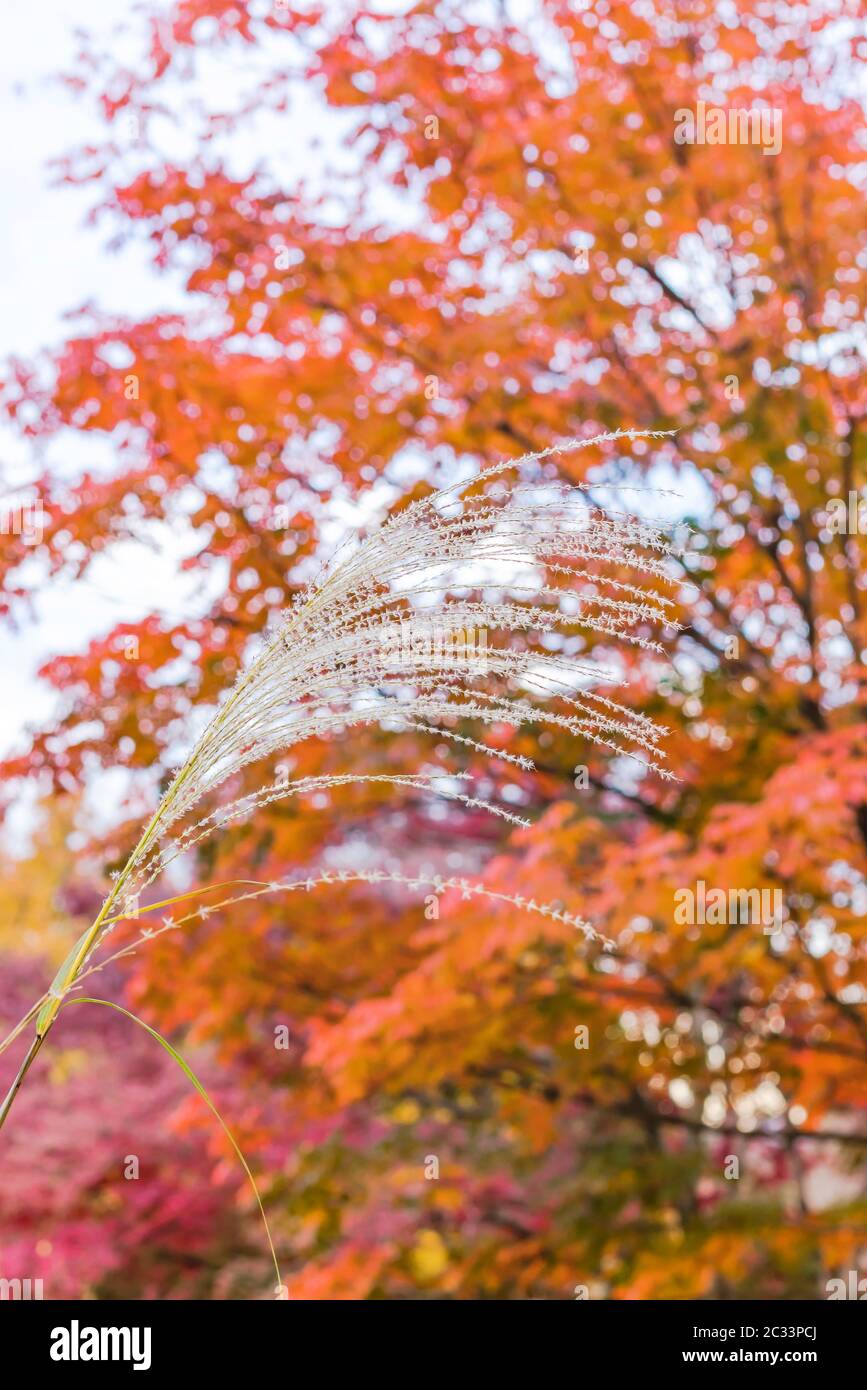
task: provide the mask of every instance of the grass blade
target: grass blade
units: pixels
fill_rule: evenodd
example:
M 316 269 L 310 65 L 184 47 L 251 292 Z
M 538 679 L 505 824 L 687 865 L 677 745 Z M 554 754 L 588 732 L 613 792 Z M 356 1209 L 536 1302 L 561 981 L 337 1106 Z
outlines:
M 205 1088 L 186 1061 L 167 1039 L 140 1018 L 117 1003 L 99 998 L 78 996 L 64 1000 L 63 1007 L 73 1004 L 95 1004 L 110 1008 L 134 1022 L 155 1039 L 173 1059 L 204 1100 L 229 1140 L 246 1174 L 256 1199 L 266 1234 L 277 1278 L 278 1295 L 284 1293 L 285 1288 L 263 1203 L 253 1174 L 239 1145 Z

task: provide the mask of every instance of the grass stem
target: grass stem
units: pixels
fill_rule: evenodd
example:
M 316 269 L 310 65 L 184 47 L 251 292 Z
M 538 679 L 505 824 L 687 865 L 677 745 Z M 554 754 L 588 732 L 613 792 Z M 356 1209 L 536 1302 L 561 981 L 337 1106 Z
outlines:
M 25 1057 L 0 1109 L 0 1128 L 2 1128 L 14 1100 L 30 1067 L 35 1059 L 45 1039 L 45 1033 L 35 1036 Z

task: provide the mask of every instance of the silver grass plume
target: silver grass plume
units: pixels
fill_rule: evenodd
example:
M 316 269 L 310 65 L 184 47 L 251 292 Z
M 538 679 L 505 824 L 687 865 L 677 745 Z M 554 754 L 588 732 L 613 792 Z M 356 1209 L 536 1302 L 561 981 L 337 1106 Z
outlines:
M 526 769 L 533 762 L 454 730 L 456 720 L 479 724 L 548 725 L 633 759 L 669 778 L 659 745 L 663 732 L 651 719 L 593 689 L 627 683 L 622 672 L 558 650 L 551 640 L 546 651 L 522 639 L 583 629 L 607 639 L 661 651 L 645 634 L 648 624 L 672 625 L 672 599 L 659 591 L 669 582 L 669 542 L 658 524 L 594 507 L 584 485 L 567 486 L 549 479 L 505 485 L 500 475 L 552 456 L 618 439 L 662 436 L 671 432 L 615 431 L 508 460 L 405 506 L 370 535 L 346 540 L 269 636 L 257 658 L 242 672 L 165 793 L 94 921 L 63 962 L 37 1017 L 35 1043 L 0 1113 L 1 1124 L 28 1066 L 92 953 L 131 901 L 177 857 L 218 829 L 277 799 L 352 782 L 388 782 L 444 794 L 526 825 L 515 813 L 455 790 L 455 775 L 326 776 L 271 782 L 170 834 L 204 798 L 241 769 L 303 741 L 382 721 L 450 740 Z M 606 573 L 606 568 L 632 573 L 635 583 Z

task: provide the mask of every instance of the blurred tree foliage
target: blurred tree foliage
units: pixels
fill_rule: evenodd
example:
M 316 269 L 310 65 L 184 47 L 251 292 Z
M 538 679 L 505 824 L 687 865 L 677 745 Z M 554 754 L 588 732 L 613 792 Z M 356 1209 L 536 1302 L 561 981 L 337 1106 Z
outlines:
M 39 485 L 51 518 L 40 548 L 2 548 L 5 604 L 14 612 L 32 584 L 83 572 L 106 546 L 166 521 L 193 530 L 191 569 L 221 583 L 206 615 L 172 626 L 156 615 L 48 663 L 44 674 L 65 696 L 60 716 L 5 773 L 76 792 L 98 766 L 123 766 L 151 798 L 187 727 L 192 704 L 213 702 L 355 499 L 395 506 L 416 483 L 584 432 L 623 426 L 679 429 L 672 445 L 560 459 L 561 475 L 616 487 L 600 496 L 628 508 L 636 497 L 617 488 L 650 477 L 681 490 L 696 531 L 682 562 L 684 629 L 673 644 L 673 669 L 637 651 L 638 701 L 669 724 L 678 785 L 627 776 L 619 761 L 546 733 L 536 740 L 503 728 L 500 746 L 536 758 L 537 771 L 503 777 L 536 823 L 526 832 L 417 797 L 364 792 L 278 805 L 224 838 L 198 875 L 276 877 L 321 864 L 357 863 L 479 872 L 494 886 L 575 906 L 618 942 L 613 956 L 579 950 L 560 925 L 446 894 L 435 917 L 410 895 L 359 884 L 248 906 L 154 941 L 126 966 L 126 996 L 160 1026 L 213 1049 L 238 1102 L 233 1117 L 267 1183 L 293 1295 L 316 1297 L 574 1297 L 823 1297 L 825 1278 L 856 1265 L 865 1242 L 867 745 L 864 538 L 829 526 L 829 502 L 864 488 L 864 138 L 853 73 L 864 52 L 856 4 L 639 0 L 539 0 L 532 19 L 511 22 L 508 6 L 427 0 L 386 16 L 351 4 L 303 7 L 232 0 L 185 0 L 148 22 L 135 66 L 86 47 L 73 80 L 103 104 L 106 143 L 69 156 L 63 177 L 90 182 L 124 237 L 148 236 L 156 263 L 187 286 L 187 310 L 121 320 L 88 308 L 65 344 L 42 363 L 12 363 L 3 388 L 6 412 L 40 443 L 72 430 L 109 436 L 118 466 L 73 481 L 49 467 Z M 298 750 L 292 774 L 457 763 L 432 737 L 375 731 Z M 782 112 L 783 150 L 675 143 L 675 113 L 702 100 L 728 108 L 766 104 Z M 673 894 L 702 880 L 721 887 L 780 889 L 787 922 L 773 937 L 754 924 L 677 925 Z M 303 83 L 317 90 L 343 135 L 297 183 L 279 173 L 304 131 Z M 133 1258 L 123 1224 L 103 1260 L 98 1239 L 83 1284 L 129 1288 Z M 91 1143 L 81 1126 L 39 1162 L 47 1202 Z M 183 1223 L 166 1188 L 165 1280 L 183 1290 Z M 225 75 L 225 110 L 196 104 L 202 68 Z M 126 820 L 103 852 L 109 868 L 131 845 Z M 46 845 L 47 884 L 66 876 L 63 848 Z M 102 1232 L 105 1183 L 95 1181 L 87 1223 Z M 232 140 L 256 141 L 257 167 L 240 171 Z M 463 764 L 491 784 L 490 768 L 468 751 Z M 588 788 L 574 787 L 574 767 L 586 760 Z

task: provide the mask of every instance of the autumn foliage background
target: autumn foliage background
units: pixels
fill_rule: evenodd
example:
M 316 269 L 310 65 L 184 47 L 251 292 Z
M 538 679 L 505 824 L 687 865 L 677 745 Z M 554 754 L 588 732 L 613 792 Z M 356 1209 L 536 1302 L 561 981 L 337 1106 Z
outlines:
M 83 44 L 72 85 L 104 113 L 105 144 L 71 152 L 62 177 L 92 187 L 96 237 L 148 237 L 155 263 L 186 286 L 183 310 L 112 319 L 90 305 L 44 358 L 5 364 L 2 406 L 33 447 L 34 483 L 49 516 L 41 545 L 1 538 L 3 620 L 26 624 L 30 596 L 126 539 L 180 537 L 206 599 L 187 621 L 123 623 L 82 650 L 58 651 L 41 675 L 58 693 L 57 714 L 2 769 L 7 807 L 35 788 L 41 808 L 31 857 L 6 856 L 0 883 L 0 1015 L 12 1025 L 92 916 L 190 735 L 192 706 L 211 706 L 242 664 L 250 642 L 299 588 L 321 548 L 427 485 L 568 436 L 618 428 L 678 429 L 672 442 L 562 456 L 563 478 L 667 486 L 666 516 L 692 523 L 670 663 L 636 649 L 634 700 L 673 730 L 666 748 L 679 783 L 627 776 L 620 762 L 555 735 L 494 731 L 500 747 L 536 758 L 536 771 L 505 770 L 419 734 L 376 729 L 295 750 L 292 775 L 464 766 L 531 817 L 526 832 L 452 803 L 371 785 L 270 806 L 187 869 L 191 880 L 292 877 L 346 865 L 465 874 L 582 912 L 618 943 L 612 956 L 578 945 L 568 927 L 449 893 L 433 916 L 419 893 L 357 882 L 236 908 L 155 940 L 99 978 L 101 994 L 123 1001 L 173 1038 L 204 1077 L 259 1174 L 292 1297 L 570 1299 L 577 1284 L 608 1298 L 823 1298 L 827 1277 L 864 1266 L 867 1048 L 867 621 L 863 537 L 829 530 L 827 501 L 864 487 L 865 136 L 856 72 L 867 54 L 856 0 L 801 5 L 539 0 L 533 4 L 310 5 L 188 0 L 134 13 L 135 63 Z M 43 1277 L 47 1297 L 270 1297 L 268 1257 L 248 1188 L 200 1102 L 152 1041 L 107 1011 L 81 1007 L 64 1014 L 0 1137 L 0 1276 Z M 675 144 L 674 112 L 699 100 L 783 111 L 783 151 Z M 673 894 L 702 878 L 711 886 L 781 888 L 787 927 L 676 925 Z M 81 474 L 39 462 L 73 433 L 111 439 L 113 468 Z M 316 140 L 303 90 L 330 107 L 340 139 L 293 175 L 293 147 Z M 201 68 L 227 74 L 225 110 L 195 103 Z M 257 152 L 244 170 L 226 153 L 239 130 Z

